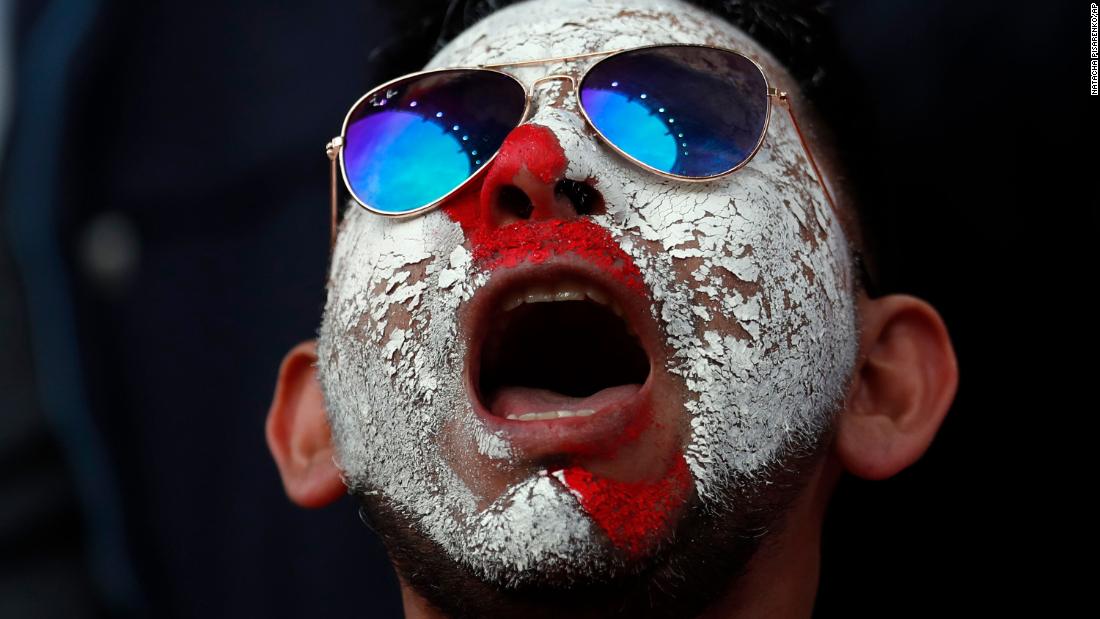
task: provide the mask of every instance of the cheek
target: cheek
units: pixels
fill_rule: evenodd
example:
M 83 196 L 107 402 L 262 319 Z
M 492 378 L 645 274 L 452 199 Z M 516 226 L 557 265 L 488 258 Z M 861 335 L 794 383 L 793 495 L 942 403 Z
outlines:
M 650 252 L 665 251 L 670 258 L 651 260 L 653 276 L 667 279 L 672 287 L 681 286 L 684 305 L 690 313 L 685 317 L 691 322 L 693 335 L 703 341 L 718 336 L 774 352 L 781 343 L 792 345 L 796 334 L 831 311 L 842 300 L 846 279 L 843 275 L 846 259 L 843 241 L 835 243 L 818 223 L 814 222 L 815 232 L 810 236 L 805 218 L 813 222 L 813 209 L 800 210 L 780 191 L 732 196 L 716 194 L 687 197 L 653 209 L 659 212 L 686 209 L 692 217 L 664 222 L 647 246 Z
M 464 237 L 460 228 L 438 213 L 431 213 L 409 220 L 389 220 L 352 208 L 334 251 L 326 320 L 332 323 L 339 350 L 355 363 L 390 377 L 396 383 L 415 375 L 435 338 L 432 334 L 441 330 L 453 333 L 455 329 L 454 307 L 468 294 L 466 284 L 469 278 L 463 258 Z

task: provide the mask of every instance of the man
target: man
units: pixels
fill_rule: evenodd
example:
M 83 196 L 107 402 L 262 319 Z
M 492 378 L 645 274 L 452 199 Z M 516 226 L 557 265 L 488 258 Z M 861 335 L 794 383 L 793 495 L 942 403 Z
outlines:
M 267 426 L 268 441 L 291 499 L 307 508 L 328 504 L 348 489 L 363 500 L 364 515 L 383 538 L 400 579 L 407 617 L 809 616 L 816 590 L 820 527 L 829 496 L 843 471 L 874 480 L 889 477 L 916 461 L 929 445 L 954 397 L 958 375 L 950 339 L 935 309 L 906 294 L 870 298 L 857 275 L 862 242 L 856 210 L 839 182 L 841 167 L 793 79 L 771 55 L 743 31 L 683 2 L 525 2 L 493 13 L 457 37 L 429 62 L 428 69 L 572 56 L 662 43 L 699 43 L 737 50 L 758 62 L 774 87 L 790 94 L 794 117 L 775 104 L 761 150 L 741 170 L 703 183 L 686 183 L 643 170 L 597 140 L 564 79 L 539 80 L 549 75 L 579 75 L 598 57 L 507 68 L 532 93 L 532 115 L 511 133 L 477 180 L 418 217 L 395 220 L 350 207 L 336 242 L 320 339 L 293 348 L 283 363 Z M 793 117 L 808 119 L 809 160 Z

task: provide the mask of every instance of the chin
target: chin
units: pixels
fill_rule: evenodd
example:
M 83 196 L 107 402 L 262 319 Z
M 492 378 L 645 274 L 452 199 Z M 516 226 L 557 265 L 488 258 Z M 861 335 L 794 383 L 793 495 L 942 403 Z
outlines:
M 605 539 L 600 547 L 605 553 L 595 552 L 566 561 L 539 562 L 494 572 L 478 571 L 449 555 L 443 547 L 424 534 L 414 519 L 378 494 L 360 494 L 364 519 L 380 536 L 401 578 L 421 597 L 453 619 L 470 617 L 601 618 L 610 616 L 681 617 L 696 616 L 728 593 L 751 567 L 753 559 L 785 531 L 785 516 L 804 488 L 811 469 L 818 463 L 829 437 L 822 436 L 817 448 L 785 456 L 780 464 L 767 472 L 766 480 L 743 480 L 728 494 L 735 499 L 720 506 L 705 505 L 694 495 L 686 504 L 668 535 L 656 540 L 650 553 L 640 557 L 614 553 L 614 545 Z M 538 552 L 538 544 L 533 544 L 532 556 Z

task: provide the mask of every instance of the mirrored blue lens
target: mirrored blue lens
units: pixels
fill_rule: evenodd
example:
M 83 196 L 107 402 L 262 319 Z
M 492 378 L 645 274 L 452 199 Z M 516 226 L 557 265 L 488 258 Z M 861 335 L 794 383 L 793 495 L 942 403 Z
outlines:
M 527 102 L 523 87 L 510 76 L 487 70 L 458 69 L 441 71 L 405 79 L 378 90 L 360 102 L 348 119 L 343 153 L 344 169 L 349 186 L 359 200 L 375 210 L 396 214 L 409 213 L 441 199 L 479 171 L 499 149 L 508 133 L 520 123 Z
M 593 124 L 607 140 L 630 157 L 665 173 L 694 178 L 709 177 L 727 172 L 743 162 L 754 152 L 765 130 L 768 108 L 766 80 L 760 69 L 746 57 L 719 49 L 693 46 L 662 46 L 625 52 L 603 59 L 589 71 L 580 87 L 581 104 Z

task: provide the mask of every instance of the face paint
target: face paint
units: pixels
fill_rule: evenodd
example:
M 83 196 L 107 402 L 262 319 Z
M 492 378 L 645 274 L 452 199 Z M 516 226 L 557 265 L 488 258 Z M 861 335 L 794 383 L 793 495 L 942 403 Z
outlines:
M 644 555 L 648 549 L 645 545 L 653 532 L 667 530 L 680 504 L 686 499 L 691 482 L 685 461 L 682 457 L 676 457 L 664 477 L 653 482 L 627 483 L 597 476 L 580 466 L 557 470 L 554 474 L 577 499 L 584 510 L 617 548 L 623 549 L 631 556 Z
M 796 134 L 782 110 L 775 110 L 761 151 L 740 171 L 712 182 L 693 184 L 663 179 L 634 166 L 601 145 L 586 126 L 571 94 L 557 81 L 540 85 L 530 126 L 518 128 L 483 180 L 450 200 L 446 206 L 414 219 L 392 221 L 349 206 L 333 257 L 326 311 L 319 338 L 319 367 L 340 465 L 353 491 L 375 495 L 416 526 L 417 532 L 483 580 L 507 587 L 539 582 L 547 574 L 582 582 L 636 567 L 671 529 L 691 496 L 703 506 L 730 506 L 736 490 L 768 483 L 770 471 L 786 456 L 815 444 L 844 395 L 857 350 L 848 246 L 838 216 L 829 209 Z M 565 465 L 533 464 L 538 448 L 484 422 L 466 392 L 476 384 L 464 367 L 480 340 L 464 323 L 505 274 L 553 264 L 566 258 L 600 271 L 647 317 L 651 375 L 612 441 L 554 445 L 572 459 Z M 527 3 L 499 11 L 455 39 L 426 68 L 549 57 L 667 42 L 704 43 L 737 49 L 760 61 L 774 82 L 781 69 L 743 32 L 680 2 L 568 1 Z M 560 177 L 591 180 L 604 197 L 604 213 L 565 220 L 544 217 L 500 227 L 485 209 L 496 174 L 506 183 L 524 170 L 545 184 Z M 593 60 L 511 69 L 528 87 L 542 75 L 580 70 Z M 552 195 L 533 209 L 553 209 Z

